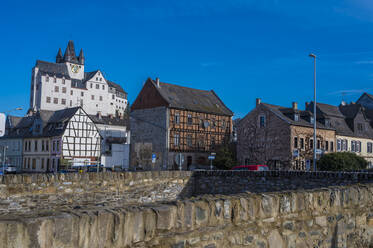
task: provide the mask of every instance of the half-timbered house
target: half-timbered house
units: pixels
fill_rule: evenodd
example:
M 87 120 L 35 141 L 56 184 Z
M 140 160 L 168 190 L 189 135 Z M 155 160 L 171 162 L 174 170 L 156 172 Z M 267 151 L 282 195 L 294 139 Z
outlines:
M 76 107 L 55 111 L 50 111 L 42 110 L 35 112 L 31 112 L 26 116 L 21 118 L 16 125 L 7 129 L 5 138 L 15 136 L 22 139 L 23 159 L 22 170 L 32 172 L 53 172 L 75 165 L 98 163 L 101 152 L 101 137 L 96 126 L 88 115 L 84 111 L 81 107 Z
M 232 129 L 232 111 L 228 109 L 214 91 L 201 90 L 160 82 L 159 79 L 153 80 L 149 78 L 134 102 L 131 109 L 131 137 L 133 146 L 131 157 L 131 165 L 145 169 L 174 169 L 177 167 L 175 161 L 176 156 L 181 153 L 184 156 L 183 169 L 188 169 L 193 165 L 204 165 L 208 164 L 208 155 L 216 149 L 219 145 L 229 142 Z M 150 143 L 152 155 L 140 148 L 143 143 L 147 148 Z M 141 156 L 149 157 L 144 159 Z

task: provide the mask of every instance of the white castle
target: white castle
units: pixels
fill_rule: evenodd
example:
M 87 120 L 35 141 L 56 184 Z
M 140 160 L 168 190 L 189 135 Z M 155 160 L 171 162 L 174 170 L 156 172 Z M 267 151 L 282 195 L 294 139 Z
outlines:
M 67 47 L 63 56 L 60 48 L 57 54 L 55 63 L 37 60 L 36 64 L 32 71 L 30 103 L 30 109 L 35 111 L 40 110 L 50 110 L 54 111 L 66 108 L 81 106 L 87 114 L 92 115 L 122 117 L 127 106 L 127 94 L 120 85 L 106 79 L 100 70 L 89 72 L 85 72 L 85 60 L 82 48 L 78 57 L 76 55 L 73 41 L 69 41 Z

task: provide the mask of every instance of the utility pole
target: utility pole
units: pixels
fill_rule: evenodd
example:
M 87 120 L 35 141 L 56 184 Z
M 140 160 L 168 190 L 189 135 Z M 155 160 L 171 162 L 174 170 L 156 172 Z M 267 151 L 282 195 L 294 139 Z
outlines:
M 312 54 L 308 55 L 314 59 L 314 107 L 313 111 L 314 119 L 314 135 L 313 144 L 314 148 L 313 161 L 313 170 L 315 171 L 317 170 L 316 165 L 316 157 L 317 159 L 316 152 L 316 143 L 317 145 L 316 138 L 317 140 L 316 135 L 316 99 L 316 55 Z

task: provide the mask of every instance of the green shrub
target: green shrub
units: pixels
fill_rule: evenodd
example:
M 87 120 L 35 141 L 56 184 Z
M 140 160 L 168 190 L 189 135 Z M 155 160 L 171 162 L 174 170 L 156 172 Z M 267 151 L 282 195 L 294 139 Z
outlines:
M 331 153 L 323 155 L 319 161 L 317 162 L 317 166 L 318 170 L 325 171 L 338 171 L 355 170 L 359 170 L 366 169 L 368 164 L 366 160 L 363 158 L 359 156 L 354 153 L 348 152 L 339 152 L 335 153 Z

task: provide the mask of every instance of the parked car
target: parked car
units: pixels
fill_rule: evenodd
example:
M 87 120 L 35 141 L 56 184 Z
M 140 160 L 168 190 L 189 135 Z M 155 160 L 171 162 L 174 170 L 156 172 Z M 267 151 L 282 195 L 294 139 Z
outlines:
M 18 169 L 14 166 L 7 166 L 5 169 L 5 173 L 8 174 L 16 174 L 17 170 Z
M 243 165 L 239 166 L 236 166 L 231 169 L 231 170 L 244 171 L 268 171 L 269 169 L 267 165 Z

